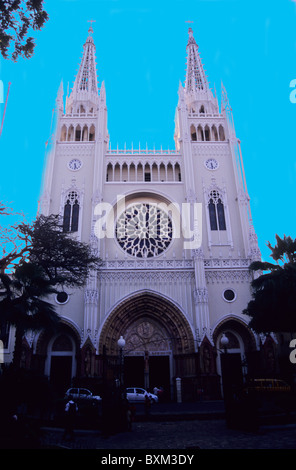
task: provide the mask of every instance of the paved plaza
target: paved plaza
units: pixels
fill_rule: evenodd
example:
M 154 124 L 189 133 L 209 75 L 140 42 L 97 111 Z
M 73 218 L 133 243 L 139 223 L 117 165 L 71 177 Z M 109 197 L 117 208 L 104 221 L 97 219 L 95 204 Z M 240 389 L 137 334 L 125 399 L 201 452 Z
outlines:
M 192 450 L 197 449 L 296 449 L 296 424 L 261 426 L 257 432 L 250 432 L 228 429 L 224 420 L 205 420 L 162 422 L 144 422 L 134 423 L 132 431 L 116 434 L 104 439 L 99 431 L 76 431 L 73 441 L 63 441 L 63 429 L 43 429 L 43 435 L 41 441 L 42 445 L 46 448 L 103 449 L 161 449 L 165 450 L 174 449 Z

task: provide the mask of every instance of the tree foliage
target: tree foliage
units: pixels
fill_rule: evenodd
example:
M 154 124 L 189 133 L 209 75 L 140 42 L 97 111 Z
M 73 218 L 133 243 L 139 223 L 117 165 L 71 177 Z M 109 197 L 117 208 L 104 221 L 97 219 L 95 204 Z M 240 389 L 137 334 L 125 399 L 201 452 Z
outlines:
M 24 333 L 29 330 L 36 331 L 44 329 L 54 331 L 58 325 L 59 321 L 59 317 L 53 305 L 43 298 L 57 291 L 48 281 L 45 277 L 43 271 L 35 264 L 22 260 L 20 264 L 16 269 L 13 276 L 5 274 L 0 275 L 2 287 L 0 294 L 0 323 L 7 323 L 16 327 L 15 346 L 13 361 L 14 368 L 18 368 L 21 360 L 22 340 Z
M 42 270 L 44 275 L 52 285 L 72 287 L 82 287 L 85 283 L 88 275 L 91 270 L 100 268 L 101 263 L 100 259 L 92 251 L 89 245 L 79 241 L 72 235 L 63 231 L 63 224 L 60 216 L 56 215 L 45 216 L 41 215 L 31 224 L 27 224 L 23 223 L 19 225 L 19 235 L 26 245 L 28 250 L 23 255 L 31 262 L 38 265 Z
M 276 263 L 263 262 L 257 261 L 251 264 L 250 269 L 261 274 L 252 281 L 252 299 L 248 304 L 247 308 L 242 312 L 251 317 L 249 326 L 259 333 L 282 332 L 296 332 L 296 240 L 285 236 L 281 238 L 276 234 L 276 239 L 277 243 L 273 248 L 269 242 L 267 245 L 271 251 L 271 256 Z M 264 274 L 260 273 L 265 271 L 270 271 Z
M 47 13 L 43 8 L 44 0 L 0 0 L 0 49 L 2 56 L 6 59 L 11 58 L 14 62 L 20 57 L 29 58 L 33 55 L 35 46 L 35 41 L 33 37 L 28 35 L 31 28 L 34 31 L 41 29 L 49 18 Z
M 20 361 L 22 338 L 25 332 L 29 330 L 53 329 L 57 326 L 59 319 L 52 304 L 45 300 L 50 294 L 57 293 L 66 286 L 70 287 L 81 287 L 85 284 L 90 271 L 100 268 L 101 261 L 88 245 L 75 239 L 73 234 L 62 232 L 62 222 L 60 216 L 54 215 L 47 216 L 39 215 L 32 224 L 22 222 L 15 227 L 17 236 L 14 232 L 10 251 L 2 250 L 2 257 L 0 261 L 0 324 L 8 323 L 16 327 L 16 342 L 14 356 L 14 366 L 18 367 Z M 8 213 L 2 204 L 3 213 Z

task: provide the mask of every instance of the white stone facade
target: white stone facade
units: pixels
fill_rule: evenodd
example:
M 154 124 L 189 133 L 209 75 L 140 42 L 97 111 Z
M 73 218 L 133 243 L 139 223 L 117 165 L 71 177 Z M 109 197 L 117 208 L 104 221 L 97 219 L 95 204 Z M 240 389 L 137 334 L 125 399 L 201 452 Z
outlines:
M 227 95 L 223 87 L 221 106 L 210 88 L 204 73 L 197 46 L 190 27 L 187 49 L 187 66 L 185 86 L 180 85 L 175 118 L 175 151 L 141 149 L 111 149 L 109 143 L 106 98 L 104 83 L 97 87 L 95 48 L 91 29 L 84 47 L 83 57 L 71 94 L 66 99 L 65 110 L 62 85 L 57 96 L 57 123 L 53 146 L 48 158 L 41 200 L 40 211 L 45 214 L 58 213 L 67 218 L 68 228 L 80 240 L 90 243 L 103 260 L 102 269 L 91 276 L 85 289 L 69 293 L 69 300 L 63 304 L 56 304 L 58 312 L 75 336 L 79 348 L 89 347 L 92 354 L 92 364 L 89 375 L 98 374 L 95 358 L 100 356 L 105 345 L 109 354 L 117 354 L 116 338 L 122 335 L 127 339 L 126 356 L 168 356 L 168 374 L 171 387 L 177 375 L 192 377 L 210 372 L 220 375 L 219 339 L 223 331 L 228 332 L 234 342 L 230 350 L 243 358 L 248 348 L 256 348 L 256 338 L 247 328 L 248 319 L 241 314 L 250 299 L 250 274 L 248 268 L 252 261 L 261 257 L 253 227 L 239 141 L 236 136 Z M 153 243 L 145 248 L 133 245 L 134 255 L 123 249 L 115 235 L 115 223 L 125 210 L 119 197 L 125 197 L 125 207 L 149 204 L 157 216 L 156 207 L 169 207 L 169 215 L 173 218 L 172 226 L 173 238 L 159 254 Z M 185 247 L 188 240 L 184 235 L 184 222 L 191 228 L 192 219 L 186 220 L 186 207 L 191 214 L 195 203 L 202 205 L 202 223 L 201 246 Z M 110 235 L 99 240 L 95 228 L 100 218 L 101 203 L 105 209 L 112 208 Z M 178 369 L 176 357 L 186 356 L 198 357 L 198 372 L 191 369 L 187 358 L 185 368 Z M 75 363 L 75 355 L 72 350 L 71 376 L 85 375 L 85 370 Z M 212 365 L 201 352 L 205 344 L 217 352 Z M 52 351 L 48 342 L 46 354 L 45 371 L 50 376 Z M 154 376 L 144 381 L 146 386 L 154 386 L 160 375 L 154 371 Z M 174 219 L 170 208 L 180 208 L 181 229 L 177 226 L 179 218 Z M 37 353 L 40 338 L 36 337 L 34 345 Z M 161 238 L 156 244 L 159 250 L 163 242 Z

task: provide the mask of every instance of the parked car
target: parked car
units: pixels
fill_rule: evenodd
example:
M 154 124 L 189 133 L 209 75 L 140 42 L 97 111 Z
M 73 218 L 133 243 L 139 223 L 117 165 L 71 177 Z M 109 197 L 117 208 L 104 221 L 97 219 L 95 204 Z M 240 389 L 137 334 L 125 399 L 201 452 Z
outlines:
M 258 392 L 265 392 L 269 393 L 276 392 L 290 392 L 291 388 L 287 383 L 282 380 L 278 379 L 268 379 L 264 378 L 262 379 L 253 379 L 249 384 L 247 388 L 248 390 Z
M 158 401 L 158 396 L 149 392 L 142 388 L 136 387 L 130 387 L 126 389 L 126 394 L 128 401 L 133 402 L 140 402 L 144 403 L 145 401 L 145 397 L 148 396 L 152 404 L 153 403 L 157 403 Z
M 71 397 L 75 400 L 87 400 L 92 401 L 90 400 L 100 401 L 102 397 L 93 395 L 91 391 L 85 388 L 72 388 L 68 389 L 65 395 L 67 399 Z
M 251 392 L 254 392 L 265 395 L 284 394 L 291 392 L 291 387 L 287 383 L 282 380 L 278 379 L 252 379 L 244 390 Z

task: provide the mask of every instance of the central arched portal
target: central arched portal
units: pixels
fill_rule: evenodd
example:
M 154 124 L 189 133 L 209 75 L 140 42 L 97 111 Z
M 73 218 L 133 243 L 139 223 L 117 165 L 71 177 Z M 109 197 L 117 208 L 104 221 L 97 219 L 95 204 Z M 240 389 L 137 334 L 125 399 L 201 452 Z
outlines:
M 143 387 L 152 391 L 154 387 L 163 387 L 169 398 L 172 394 L 173 380 L 180 371 L 180 360 L 182 364 L 182 372 L 186 374 L 186 366 L 182 358 L 187 358 L 195 354 L 194 347 L 194 338 L 188 321 L 180 309 L 169 300 L 150 292 L 141 292 L 121 302 L 110 314 L 102 329 L 99 346 L 101 354 L 105 350 L 109 356 L 117 357 L 119 353 L 117 341 L 122 335 L 126 342 L 124 349 L 124 377 L 126 387 Z

